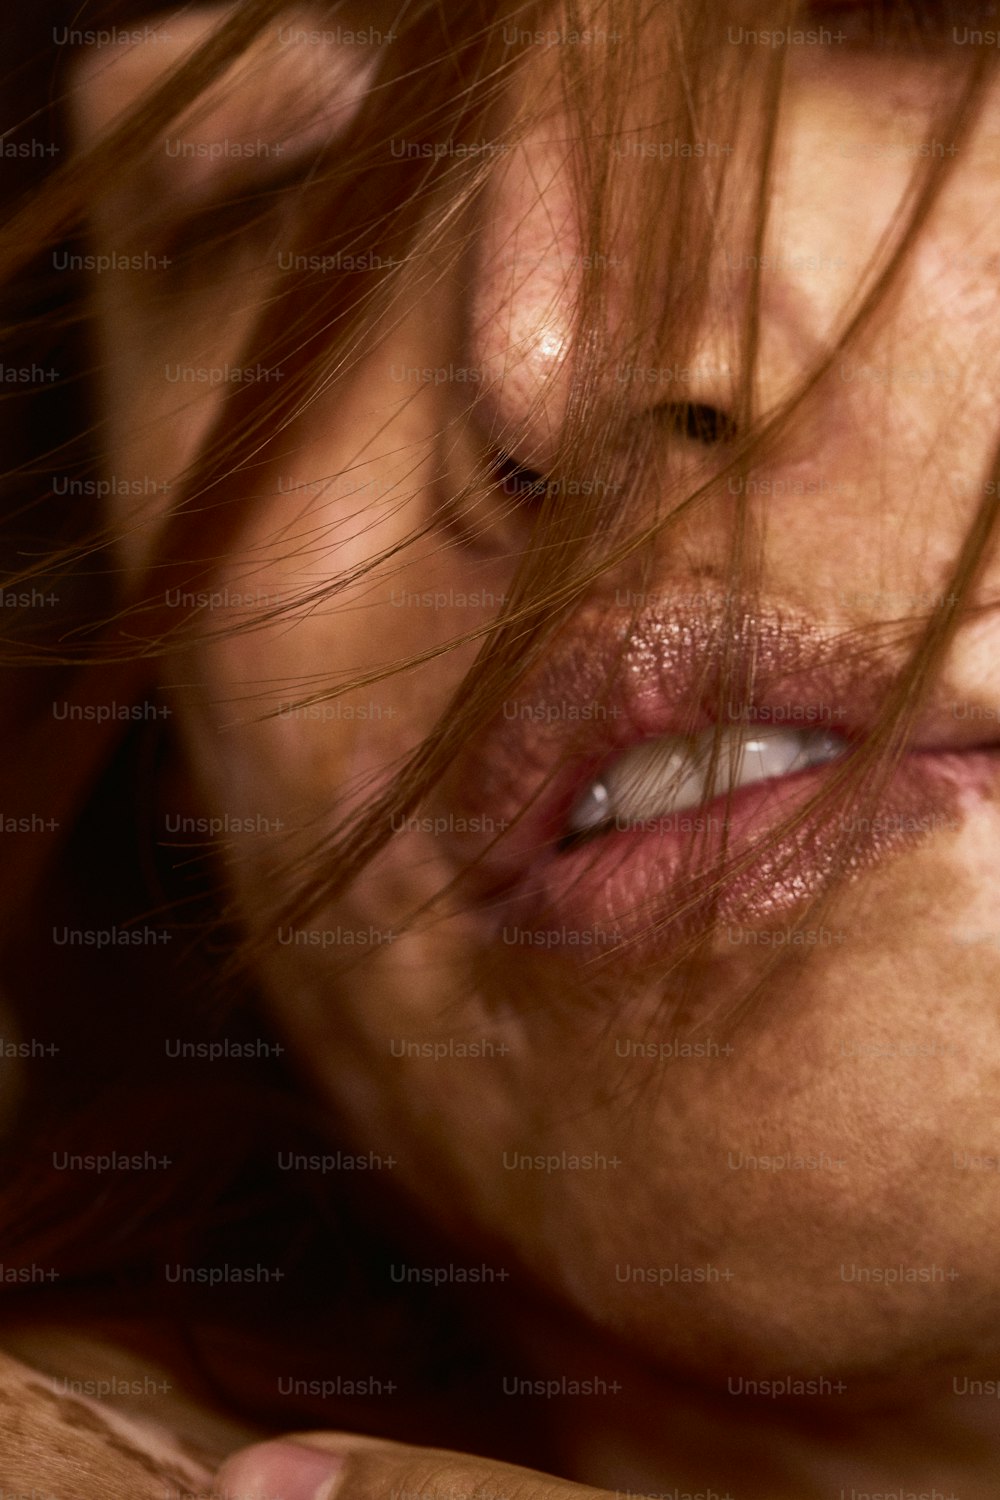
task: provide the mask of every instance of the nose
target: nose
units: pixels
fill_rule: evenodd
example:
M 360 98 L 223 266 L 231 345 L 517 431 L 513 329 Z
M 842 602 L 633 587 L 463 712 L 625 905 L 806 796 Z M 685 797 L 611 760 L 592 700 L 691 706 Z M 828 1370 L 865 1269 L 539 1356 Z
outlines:
M 634 170 L 635 220 L 613 223 L 599 267 L 588 262 L 568 133 L 548 127 L 524 139 L 502 162 L 489 189 L 470 317 L 472 360 L 480 372 L 489 435 L 528 468 L 549 470 L 578 389 L 596 369 L 603 393 L 638 420 L 669 415 L 664 432 L 709 449 L 737 435 L 744 413 L 746 333 L 754 297 L 758 314 L 754 383 L 755 415 L 773 413 L 821 363 L 827 367 L 775 444 L 753 456 L 765 473 L 745 489 L 767 534 L 764 584 L 827 614 L 865 621 L 920 614 L 943 586 L 980 499 L 994 445 L 996 375 L 1000 366 L 1000 286 L 986 254 L 1000 183 L 996 138 L 1000 109 L 994 95 L 957 161 L 948 165 L 950 179 L 879 308 L 849 345 L 837 347 L 860 287 L 904 209 L 916 159 L 900 147 L 892 96 L 861 111 L 855 81 L 822 90 L 805 78 L 790 88 L 768 206 L 769 240 L 753 256 L 753 220 L 737 152 L 730 166 L 729 233 L 714 237 L 701 306 L 677 308 L 678 344 L 650 343 L 663 309 L 651 306 L 646 327 L 629 328 L 626 310 L 638 235 L 669 231 L 643 221 L 643 171 Z M 582 298 L 595 268 L 601 279 L 606 344 L 588 348 L 578 316 Z M 667 303 L 684 301 L 676 276 L 667 266 L 652 290 Z M 653 162 L 642 170 L 677 170 L 670 162 Z
M 481 419 L 495 443 L 511 450 L 523 466 L 545 472 L 554 464 L 575 392 L 586 386 L 599 395 L 602 410 L 617 408 L 628 419 L 669 416 L 670 431 L 709 446 L 733 435 L 735 347 L 722 322 L 700 329 L 683 356 L 659 354 L 645 331 L 637 337 L 629 330 L 627 309 L 634 256 L 620 231 L 599 250 L 587 252 L 581 228 L 581 205 L 574 193 L 574 175 L 567 146 L 546 137 L 524 140 L 504 163 L 489 191 L 485 227 L 479 248 L 471 313 L 471 358 L 482 385 Z M 587 309 L 587 292 L 599 279 L 602 334 L 597 340 L 584 332 L 580 312 Z
M 534 136 L 519 144 L 500 166 L 486 194 L 485 228 L 478 247 L 470 322 L 471 363 L 482 379 L 484 421 L 492 441 L 517 453 L 519 463 L 544 472 L 551 465 L 567 413 L 572 360 L 575 310 L 580 287 L 579 235 L 568 160 L 558 146 Z

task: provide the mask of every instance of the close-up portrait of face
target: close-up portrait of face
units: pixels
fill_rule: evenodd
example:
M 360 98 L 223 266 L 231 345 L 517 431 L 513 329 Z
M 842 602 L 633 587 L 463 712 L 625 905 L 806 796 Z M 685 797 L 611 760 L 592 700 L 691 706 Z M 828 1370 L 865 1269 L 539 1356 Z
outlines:
M 1000 6 L 963 0 L 515 0 L 242 0 L 167 8 L 139 0 L 39 1 L 4 18 L 0 398 L 4 471 L 0 785 L 0 1500 L 588 1500 L 916 1500 L 997 1500 L 1000 1471 Z

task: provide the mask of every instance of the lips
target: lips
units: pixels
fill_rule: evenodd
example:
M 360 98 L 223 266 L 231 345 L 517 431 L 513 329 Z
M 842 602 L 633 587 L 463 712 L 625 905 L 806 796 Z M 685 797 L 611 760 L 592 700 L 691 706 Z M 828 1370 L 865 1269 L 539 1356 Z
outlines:
M 451 854 L 467 867 L 463 885 L 477 908 L 509 943 L 639 964 L 667 955 L 711 921 L 729 926 L 788 921 L 844 867 L 851 876 L 939 831 L 957 830 L 971 803 L 995 784 L 1000 764 L 997 741 L 983 741 L 981 719 L 962 713 L 943 691 L 922 709 L 907 751 L 887 774 L 857 773 L 859 753 L 906 658 L 850 648 L 787 610 L 725 609 L 723 602 L 678 594 L 671 603 L 635 611 L 595 601 L 558 636 L 546 660 L 464 756 L 445 792 L 460 827 L 500 829 L 495 836 L 451 835 Z M 843 740 L 844 756 L 779 778 L 753 783 L 679 813 L 614 824 L 582 841 L 566 837 L 572 808 L 621 752 L 658 736 L 696 736 L 715 726 L 828 732 Z

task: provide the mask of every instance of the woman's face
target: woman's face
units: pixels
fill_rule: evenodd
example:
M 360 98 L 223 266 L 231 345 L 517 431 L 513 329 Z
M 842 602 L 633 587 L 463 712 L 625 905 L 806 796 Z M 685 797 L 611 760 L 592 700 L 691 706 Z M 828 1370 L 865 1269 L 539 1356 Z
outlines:
M 285 878 L 351 810 L 373 798 L 438 720 L 476 657 L 472 640 L 397 675 L 383 672 L 485 625 L 508 590 L 530 523 L 518 512 L 470 542 L 441 519 L 440 500 L 470 469 L 480 410 L 526 433 L 519 460 L 542 473 L 565 414 L 577 246 L 567 125 L 554 102 L 518 148 L 500 156 L 480 211 L 472 298 L 459 305 L 459 267 L 442 254 L 437 289 L 420 288 L 347 389 L 331 388 L 247 476 L 255 499 L 234 548 L 203 581 L 205 635 L 307 594 L 384 550 L 390 559 L 332 598 L 195 649 L 165 674 L 204 811 L 217 818 L 267 1003 L 309 1080 L 442 1223 L 480 1235 L 591 1319 L 666 1366 L 812 1377 L 848 1368 L 854 1394 L 887 1372 L 950 1392 L 952 1371 L 995 1360 L 1000 1254 L 996 1119 L 1000 670 L 991 611 L 963 623 L 880 810 L 860 832 L 857 870 L 830 901 L 795 928 L 849 812 L 724 885 L 711 938 L 682 969 L 671 964 L 688 929 L 683 918 L 651 942 L 643 929 L 679 899 L 691 829 L 646 795 L 638 813 L 655 831 L 605 830 L 580 848 L 562 846 L 575 802 L 635 743 L 668 734 L 720 650 L 732 488 L 726 483 L 656 551 L 644 580 L 626 568 L 602 581 L 452 774 L 342 895 L 303 925 L 268 925 Z M 974 132 L 957 147 L 933 138 L 931 112 L 962 53 L 958 28 L 929 53 L 879 53 L 833 39 L 791 44 L 762 289 L 759 401 L 766 409 L 788 392 L 841 325 L 921 156 L 951 154 L 949 177 L 896 288 L 861 342 L 837 358 L 745 492 L 761 540 L 761 600 L 736 631 L 740 661 L 757 652 L 757 688 L 731 717 L 765 736 L 768 757 L 817 751 L 863 736 L 914 639 L 905 624 L 932 612 L 977 507 L 995 438 L 1000 313 L 993 230 L 1000 186 L 1000 92 L 991 89 Z M 289 228 L 166 292 L 163 275 L 100 276 L 113 475 L 169 486 L 208 427 L 232 366 L 252 311 L 292 240 Z M 727 407 L 749 274 L 737 164 L 697 358 L 678 368 L 669 349 L 643 349 L 618 371 L 639 424 L 668 401 Z M 269 121 L 252 82 L 179 139 L 280 141 L 282 110 L 301 108 L 303 68 L 327 122 L 382 40 L 317 42 L 284 36 L 265 60 Z M 117 93 L 99 79 L 110 50 L 81 75 L 84 129 L 158 73 L 190 39 L 191 16 L 114 63 Z M 836 762 L 741 793 L 728 810 L 736 853 L 836 773 Z M 622 145 L 622 181 L 637 192 L 685 148 L 682 129 L 643 122 L 643 154 Z M 125 558 L 137 565 L 166 500 L 120 501 L 131 522 Z M 533 104 L 552 97 L 552 47 L 529 48 L 522 85 Z M 99 249 L 115 245 L 131 217 L 128 184 L 98 224 Z M 472 853 L 506 830 L 478 880 L 440 898 Z M 626 213 L 607 268 L 612 295 L 631 254 Z M 369 684 L 301 710 L 301 699 L 357 678 Z M 1000 569 L 989 551 L 975 598 L 992 599 Z M 735 1028 L 724 1023 L 770 965 L 765 982 Z M 716 822 L 727 814 L 719 800 L 685 814 Z M 535 810 L 518 822 L 517 809 L 545 782 Z M 608 697 L 601 687 L 618 651 L 622 664 Z M 166 174 L 191 168 L 165 152 Z

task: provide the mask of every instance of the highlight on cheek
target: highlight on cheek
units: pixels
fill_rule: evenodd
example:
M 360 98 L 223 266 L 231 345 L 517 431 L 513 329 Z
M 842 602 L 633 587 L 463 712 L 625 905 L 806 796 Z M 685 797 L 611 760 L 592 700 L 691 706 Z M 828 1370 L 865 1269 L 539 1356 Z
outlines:
M 1000 109 L 989 6 L 750 2 L 296 5 L 251 1 L 157 13 L 86 6 L 43 63 L 48 10 L 13 23 L 19 142 L 57 122 L 57 151 L 23 153 L 26 194 L 0 180 L 12 343 L 0 366 L 10 477 L 0 638 L 9 728 L 0 770 L 4 979 L 0 1071 L 9 1124 L 0 1156 L 0 1278 L 13 1354 L 103 1400 L 152 1398 L 144 1417 L 213 1464 L 251 1440 L 306 1431 L 347 1445 L 341 1489 L 375 1484 L 396 1500 L 463 1500 L 470 1485 L 762 1500 L 884 1493 L 992 1496 L 999 1454 L 987 1389 L 1000 1355 L 995 1146 L 995 858 L 1000 757 L 995 373 L 1000 347 L 993 251 Z M 136 1386 L 131 1359 L 161 1364 L 186 1401 Z M 395 1442 L 439 1449 L 427 1485 Z M 233 1462 L 241 1484 L 264 1484 L 253 1454 Z

